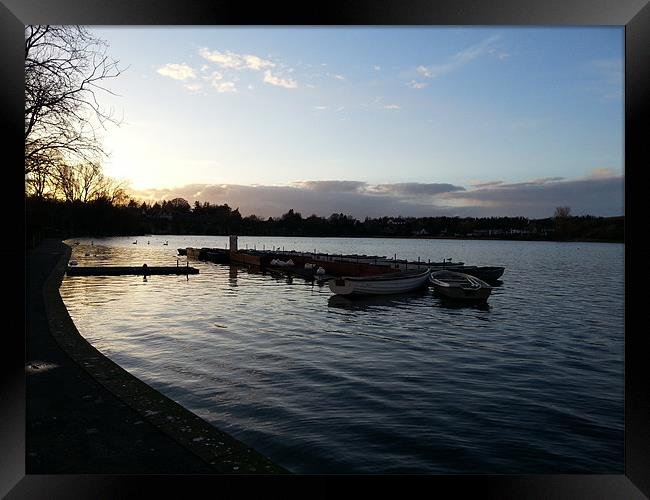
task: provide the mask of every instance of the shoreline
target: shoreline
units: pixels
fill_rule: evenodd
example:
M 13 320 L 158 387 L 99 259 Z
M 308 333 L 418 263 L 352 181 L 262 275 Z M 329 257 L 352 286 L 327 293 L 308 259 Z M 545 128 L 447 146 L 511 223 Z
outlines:
M 26 469 L 28 473 L 176 473 L 281 474 L 289 472 L 235 438 L 220 430 L 126 371 L 101 353 L 82 337 L 71 319 L 58 291 L 71 254 L 71 248 L 59 240 L 46 240 L 28 255 L 28 279 L 31 286 L 26 348 L 26 388 L 27 430 Z M 39 290 L 43 308 L 38 307 Z
M 472 242 L 477 241 L 531 242 L 566 243 L 600 243 L 625 244 L 624 240 L 580 239 L 507 238 L 489 237 L 465 237 L 443 236 L 399 236 L 377 235 L 356 235 L 348 236 L 344 235 L 330 236 L 283 235 L 258 235 L 238 234 L 237 236 L 241 238 L 335 238 L 358 239 L 393 239 L 416 240 L 459 240 Z M 69 240 L 94 238 L 98 239 L 105 238 L 136 237 L 166 236 L 183 237 L 223 237 L 227 238 L 231 234 L 187 234 L 165 233 L 143 233 L 138 234 L 98 235 L 79 235 L 62 238 L 62 240 Z

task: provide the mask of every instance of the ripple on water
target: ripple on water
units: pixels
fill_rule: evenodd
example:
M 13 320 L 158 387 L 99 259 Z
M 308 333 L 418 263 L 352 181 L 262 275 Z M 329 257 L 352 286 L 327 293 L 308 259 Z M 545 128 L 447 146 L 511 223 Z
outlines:
M 313 473 L 577 473 L 623 473 L 623 280 L 622 245 L 581 244 L 579 253 L 572 245 L 525 242 L 462 242 L 455 240 L 414 240 L 268 239 L 240 238 L 250 245 L 373 254 L 440 260 L 443 254 L 476 265 L 506 265 L 501 285 L 495 288 L 486 306 L 451 304 L 429 291 L 406 296 L 352 301 L 332 296 L 328 288 L 239 268 L 192 261 L 201 274 L 182 276 L 65 277 L 60 292 L 81 334 L 128 371 L 294 472 Z M 82 265 L 176 265 L 177 246 L 224 246 L 227 238 L 161 236 L 169 247 L 131 245 L 132 238 L 111 238 L 73 247 L 73 257 Z

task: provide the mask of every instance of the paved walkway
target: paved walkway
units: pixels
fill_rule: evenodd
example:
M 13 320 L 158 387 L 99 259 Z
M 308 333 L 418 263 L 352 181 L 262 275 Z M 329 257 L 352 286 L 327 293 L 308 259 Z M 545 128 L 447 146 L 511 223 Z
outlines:
M 79 335 L 57 292 L 71 249 L 58 240 L 47 240 L 27 256 L 26 325 L 26 474 L 53 473 L 149 474 L 154 473 L 235 473 L 286 472 L 240 442 L 225 434 L 129 374 L 96 350 Z

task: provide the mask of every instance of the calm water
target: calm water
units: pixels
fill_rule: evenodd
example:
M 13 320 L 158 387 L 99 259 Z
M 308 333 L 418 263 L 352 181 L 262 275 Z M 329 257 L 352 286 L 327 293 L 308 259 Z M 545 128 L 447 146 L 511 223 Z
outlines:
M 440 260 L 447 257 L 470 264 L 506 266 L 501 286 L 495 288 L 486 307 L 450 305 L 430 291 L 394 298 L 352 301 L 332 299 L 330 288 L 218 264 L 193 262 L 200 275 L 182 276 L 65 277 L 60 291 L 78 330 L 96 347 L 127 370 L 197 414 L 296 473 L 624 473 L 624 245 L 618 244 L 433 240 L 240 237 L 238 247 L 357 253 Z M 133 238 L 83 240 L 72 252 L 79 265 L 176 265 L 176 247 L 193 246 L 226 247 L 227 237 L 154 236 Z

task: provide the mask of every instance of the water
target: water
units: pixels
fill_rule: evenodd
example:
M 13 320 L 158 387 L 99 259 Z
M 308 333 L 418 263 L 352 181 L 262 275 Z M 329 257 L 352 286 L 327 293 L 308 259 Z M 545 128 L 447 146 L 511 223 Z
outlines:
M 81 334 L 109 358 L 179 403 L 295 473 L 624 473 L 624 246 L 620 244 L 449 240 L 240 237 L 239 248 L 256 248 L 372 254 L 437 261 L 447 257 L 473 265 L 503 265 L 507 269 L 485 306 L 450 304 L 428 291 L 399 297 L 352 301 L 334 298 L 328 288 L 226 265 L 192 262 L 201 274 L 188 276 L 65 277 L 60 294 Z M 81 239 L 72 256 L 81 265 L 176 265 L 176 247 L 192 246 L 227 247 L 227 237 L 153 236 L 127 238 Z

